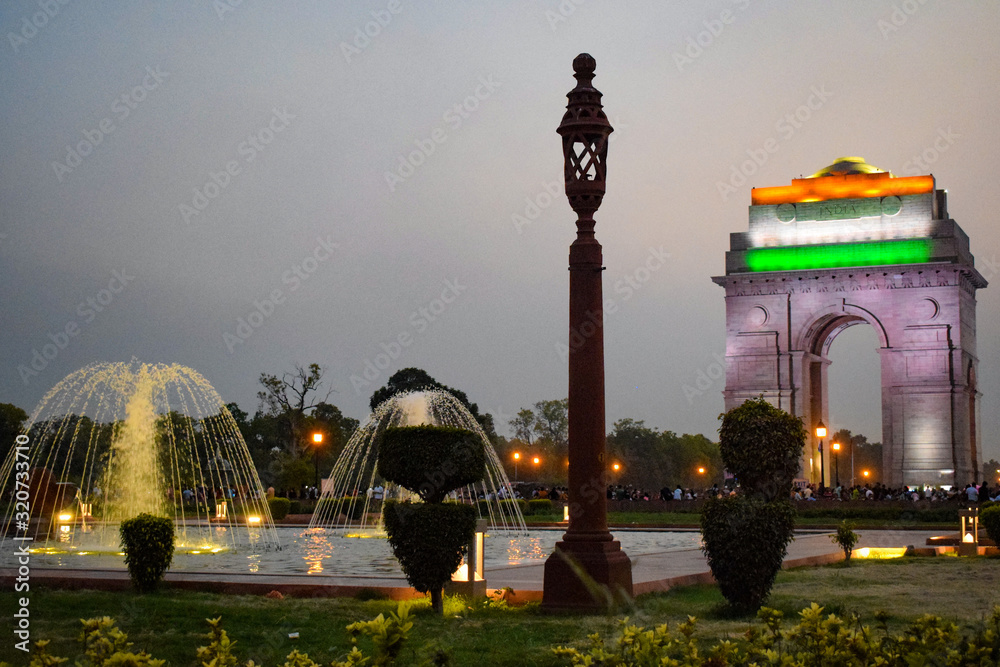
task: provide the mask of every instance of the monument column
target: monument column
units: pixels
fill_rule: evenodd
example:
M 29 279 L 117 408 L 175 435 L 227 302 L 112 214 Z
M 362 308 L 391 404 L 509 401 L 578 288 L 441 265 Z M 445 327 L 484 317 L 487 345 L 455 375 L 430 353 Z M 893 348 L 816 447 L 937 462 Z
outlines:
M 543 607 L 552 610 L 603 610 L 622 597 L 632 597 L 631 562 L 608 530 L 606 509 L 605 406 L 603 330 L 602 249 L 595 236 L 595 214 L 604 196 L 608 137 L 613 130 L 601 106 L 601 93 L 591 85 L 597 62 L 588 54 L 580 54 L 573 62 L 577 86 L 567 95 L 569 102 L 558 132 L 562 137 L 566 194 L 572 209 L 578 214 L 576 239 L 569 249 L 570 301 L 568 418 L 569 422 L 569 527 L 553 553 L 544 564 Z

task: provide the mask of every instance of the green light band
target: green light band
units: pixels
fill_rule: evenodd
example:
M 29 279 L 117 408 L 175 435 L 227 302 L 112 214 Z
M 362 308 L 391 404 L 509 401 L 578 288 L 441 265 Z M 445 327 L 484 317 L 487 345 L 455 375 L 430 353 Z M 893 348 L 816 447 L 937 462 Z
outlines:
M 932 242 L 929 238 L 855 243 L 820 246 L 805 246 L 749 249 L 745 259 L 751 272 L 761 272 L 863 266 L 923 263 L 931 259 Z

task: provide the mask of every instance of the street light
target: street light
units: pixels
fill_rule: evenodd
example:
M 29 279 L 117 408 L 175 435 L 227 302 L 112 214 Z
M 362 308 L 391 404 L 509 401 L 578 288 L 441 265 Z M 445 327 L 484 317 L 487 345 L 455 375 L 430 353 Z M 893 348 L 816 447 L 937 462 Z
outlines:
M 697 471 L 698 471 L 699 474 L 705 474 L 705 468 L 703 467 L 698 467 Z
M 519 481 L 518 480 L 518 463 L 521 456 L 519 452 L 514 452 L 513 455 L 515 471 L 515 482 Z
M 612 467 L 613 467 L 614 471 L 617 472 L 620 470 L 620 466 L 621 467 L 619 463 L 614 463 Z
M 314 446 L 314 465 L 315 469 L 314 480 L 314 486 L 317 490 L 317 498 L 319 494 L 318 463 L 318 457 L 319 447 L 322 443 L 323 439 L 323 434 L 319 432 L 313 432 L 312 439 Z
M 819 440 L 819 445 L 818 450 L 821 466 L 821 472 L 820 487 L 825 486 L 825 463 L 823 453 L 823 438 L 825 438 L 827 434 L 827 429 L 821 420 L 820 420 L 815 430 L 816 435 Z
M 833 450 L 833 454 L 835 470 L 835 476 L 836 486 L 839 487 L 840 486 L 839 477 L 839 463 L 838 454 L 841 447 L 840 442 L 833 442 L 831 445 Z
M 862 473 L 864 478 L 867 480 L 868 476 L 869 478 L 870 473 L 868 470 L 864 470 Z

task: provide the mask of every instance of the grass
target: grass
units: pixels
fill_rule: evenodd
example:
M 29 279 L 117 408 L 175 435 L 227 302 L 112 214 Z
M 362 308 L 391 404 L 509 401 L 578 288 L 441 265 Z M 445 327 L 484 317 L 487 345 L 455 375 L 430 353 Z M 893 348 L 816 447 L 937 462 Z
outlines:
M 369 619 L 396 610 L 396 603 L 382 600 L 264 598 L 170 591 L 147 595 L 78 591 L 31 590 L 32 639 L 52 638 L 52 653 L 74 659 L 78 654 L 77 636 L 80 618 L 112 615 L 136 646 L 176 666 L 195 665 L 194 648 L 205 644 L 206 618 L 221 616 L 227 632 L 237 641 L 237 653 L 242 661 L 252 659 L 258 664 L 279 666 L 290 651 L 297 648 L 323 664 L 343 656 L 350 646 L 344 627 L 353 621 Z M 976 623 L 1000 602 L 1000 559 L 939 557 L 865 561 L 780 572 L 768 604 L 782 611 L 790 622 L 814 600 L 835 614 L 859 613 L 865 623 L 873 624 L 873 614 L 882 609 L 890 614 L 890 628 L 900 630 L 924 613 L 934 613 L 965 626 Z M 443 618 L 431 614 L 426 602 L 414 603 L 414 624 L 404 657 L 410 657 L 429 642 L 450 648 L 456 665 L 553 665 L 550 648 L 560 644 L 584 645 L 588 633 L 615 634 L 621 615 L 578 617 L 548 616 L 533 606 L 502 610 L 449 597 Z M 710 642 L 741 635 L 754 618 L 732 618 L 716 586 L 692 586 L 639 598 L 627 613 L 633 622 L 649 626 L 666 622 L 673 627 L 691 615 L 698 617 L 698 636 Z M 19 664 L 24 658 L 12 655 L 11 641 L 0 644 L 0 659 Z M 288 639 L 291 632 L 299 632 L 299 639 Z

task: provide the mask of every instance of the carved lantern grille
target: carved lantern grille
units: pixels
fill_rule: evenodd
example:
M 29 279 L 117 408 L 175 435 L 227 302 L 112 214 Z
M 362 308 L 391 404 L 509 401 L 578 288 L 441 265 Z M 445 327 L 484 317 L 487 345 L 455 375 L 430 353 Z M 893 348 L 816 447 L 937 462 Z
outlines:
M 604 112 L 601 102 L 602 94 L 592 85 L 596 64 L 595 59 L 588 54 L 579 54 L 573 62 L 577 86 L 567 94 L 568 99 L 567 110 L 557 131 L 562 137 L 566 194 L 572 208 L 582 218 L 590 218 L 601 204 L 605 189 L 608 140 L 613 129 Z

